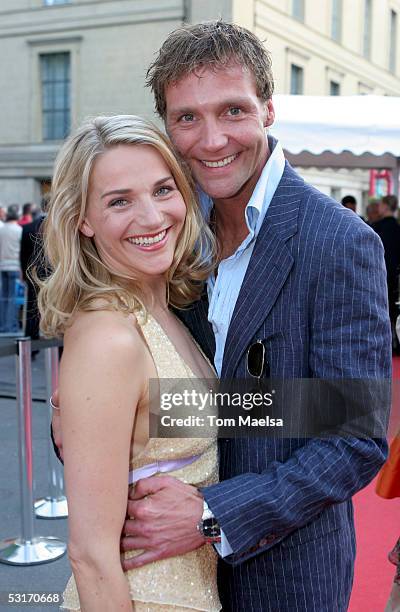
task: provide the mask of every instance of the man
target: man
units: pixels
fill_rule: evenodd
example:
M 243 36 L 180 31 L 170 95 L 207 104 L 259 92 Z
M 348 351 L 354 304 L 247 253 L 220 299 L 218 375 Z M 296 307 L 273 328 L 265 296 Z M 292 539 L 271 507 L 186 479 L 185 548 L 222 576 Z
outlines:
M 347 195 L 342 198 L 341 203 L 345 208 L 347 208 L 357 214 L 357 202 L 356 198 L 352 195 Z M 358 216 L 364 221 L 365 221 L 364 217 L 362 215 Z
M 247 354 L 250 346 L 260 340 L 265 348 L 267 362 L 262 375 L 283 378 L 390 378 L 390 346 L 382 249 L 374 234 L 361 220 L 302 181 L 284 160 L 280 144 L 265 136 L 265 129 L 274 122 L 273 87 L 269 56 L 259 40 L 241 27 L 215 22 L 186 27 L 170 34 L 147 75 L 155 96 L 157 111 L 164 120 L 168 134 L 187 163 L 203 193 L 201 202 L 207 214 L 212 206 L 221 253 L 217 277 L 208 282 L 208 296 L 183 318 L 196 338 L 212 357 L 221 378 L 249 378 Z M 219 584 L 224 610 L 308 610 L 347 610 L 351 586 L 355 546 L 351 496 L 373 478 L 386 456 L 386 444 L 373 439 L 334 438 L 321 440 L 235 439 L 220 442 L 220 483 L 201 491 L 233 552 L 220 563 Z M 130 567 L 162 557 L 179 554 L 200 545 L 196 528 L 203 506 L 190 487 L 186 488 L 169 476 L 149 478 L 140 482 L 128 510 L 134 520 L 127 523 L 123 548 L 145 548 L 143 555 L 125 564 Z
M 22 216 L 20 218 L 18 222 L 20 226 L 23 226 L 32 222 L 32 209 L 33 205 L 30 203 L 25 203 L 23 206 L 22 212 Z
M 200 190 L 204 212 L 213 218 L 222 254 L 217 275 L 208 282 L 208 295 L 182 316 L 195 338 L 213 360 L 221 378 L 273 377 L 278 378 L 390 378 L 389 335 L 382 248 L 375 234 L 357 217 L 305 183 L 284 160 L 281 145 L 264 133 L 274 120 L 273 85 L 269 56 L 259 39 L 245 29 L 219 21 L 180 28 L 168 37 L 149 72 L 149 82 L 155 94 L 156 106 L 177 149 L 189 165 Z M 225 611 L 347 611 L 352 580 L 355 549 L 351 496 L 373 478 L 387 455 L 386 443 L 380 440 L 334 437 L 322 439 L 245 438 L 220 441 L 220 484 L 199 491 L 169 476 L 156 476 L 138 482 L 127 512 L 133 519 L 126 522 L 122 549 L 145 549 L 138 557 L 125 561 L 126 569 L 203 546 L 211 512 L 216 536 L 221 528 L 224 560 L 219 565 L 219 591 Z M 256 373 L 249 359 L 254 344 L 264 351 Z
M 371 202 L 367 205 L 366 213 L 367 211 L 367 222 L 371 227 L 376 221 L 380 220 L 381 216 L 380 209 L 380 202 L 375 200 Z
M 396 196 L 389 195 L 383 197 L 379 203 L 379 219 L 371 226 L 381 239 L 383 244 L 387 278 L 389 309 L 389 313 L 392 329 L 392 345 L 394 353 L 400 353 L 400 348 L 395 329 L 396 321 L 399 311 L 397 304 L 400 298 L 399 287 L 400 261 L 400 226 L 395 217 L 397 206 L 397 200 Z
M 6 222 L 0 229 L 0 260 L 1 282 L 0 321 L 0 332 L 16 334 L 19 332 L 18 314 L 18 310 L 15 299 L 16 297 L 16 284 L 20 277 L 20 268 L 19 259 L 22 228 L 18 225 L 19 213 L 17 205 L 9 205 L 7 212 Z
M 342 198 L 341 203 L 343 206 L 351 210 L 355 213 L 356 213 L 357 205 L 356 198 L 351 195 L 347 195 Z
M 30 223 L 25 224 L 23 227 L 21 242 L 20 261 L 23 278 L 27 286 L 27 310 L 26 323 L 24 335 L 30 337 L 34 340 L 39 338 L 39 315 L 37 307 L 37 289 L 29 274 L 30 266 L 33 264 L 39 267 L 38 271 L 40 275 L 45 275 L 43 268 L 43 263 L 41 259 L 42 246 L 41 227 L 45 216 L 41 215 Z M 37 355 L 38 351 L 32 351 L 33 358 Z
M 382 197 L 381 203 L 382 202 L 388 206 L 392 213 L 395 218 L 396 218 L 398 211 L 398 199 L 396 195 L 392 194 L 388 194 L 388 195 Z

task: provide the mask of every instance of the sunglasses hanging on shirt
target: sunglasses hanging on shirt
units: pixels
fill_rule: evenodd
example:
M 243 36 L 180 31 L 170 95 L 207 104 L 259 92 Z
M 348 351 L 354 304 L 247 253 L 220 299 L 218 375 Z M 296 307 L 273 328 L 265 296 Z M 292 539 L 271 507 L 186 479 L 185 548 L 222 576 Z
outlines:
M 259 380 L 262 376 L 269 377 L 269 364 L 266 358 L 266 351 L 263 340 L 259 339 L 254 343 L 250 346 L 247 352 L 247 360 L 246 365 L 247 371 L 250 376 Z

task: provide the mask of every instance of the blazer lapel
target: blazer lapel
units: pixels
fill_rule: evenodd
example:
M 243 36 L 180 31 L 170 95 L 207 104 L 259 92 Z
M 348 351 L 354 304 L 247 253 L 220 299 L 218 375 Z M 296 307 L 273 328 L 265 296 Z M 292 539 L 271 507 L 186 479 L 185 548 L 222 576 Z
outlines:
M 250 343 L 255 333 L 270 312 L 286 280 L 293 265 L 294 260 L 286 243 L 297 231 L 297 218 L 304 182 L 286 162 L 285 170 L 271 203 L 257 239 L 236 304 L 226 339 L 221 377 L 225 378 L 233 376 L 240 359 Z

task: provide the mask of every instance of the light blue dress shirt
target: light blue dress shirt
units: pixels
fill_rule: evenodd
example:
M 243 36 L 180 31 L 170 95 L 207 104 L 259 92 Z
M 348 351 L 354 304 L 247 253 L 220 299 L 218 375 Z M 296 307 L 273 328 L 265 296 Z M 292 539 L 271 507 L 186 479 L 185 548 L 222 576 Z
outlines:
M 272 152 L 263 170 L 245 210 L 245 218 L 249 233 L 245 239 L 231 256 L 221 261 L 218 268 L 218 275 L 210 277 L 207 284 L 209 304 L 208 319 L 212 326 L 215 337 L 216 349 L 214 363 L 218 376 L 221 376 L 222 362 L 227 334 L 236 303 L 259 232 L 271 201 L 284 172 L 285 161 L 281 144 L 269 137 L 269 147 Z M 200 204 L 205 218 L 209 219 L 213 203 L 211 198 L 200 191 Z
M 280 143 L 269 137 L 268 141 L 271 154 L 254 189 L 252 196 L 245 209 L 245 218 L 249 233 L 233 255 L 221 261 L 219 265 L 217 278 L 213 276 L 209 278 L 207 286 L 209 303 L 208 319 L 212 325 L 216 344 L 214 364 L 219 377 L 221 373 L 224 350 L 229 326 L 239 294 L 254 247 L 257 238 L 269 206 L 284 172 L 285 162 L 283 151 Z M 223 558 L 233 553 L 232 549 L 223 531 L 221 529 L 221 542 L 214 545 L 219 555 Z M 199 190 L 200 205 L 205 218 L 209 220 L 213 204 L 212 199 L 203 192 Z

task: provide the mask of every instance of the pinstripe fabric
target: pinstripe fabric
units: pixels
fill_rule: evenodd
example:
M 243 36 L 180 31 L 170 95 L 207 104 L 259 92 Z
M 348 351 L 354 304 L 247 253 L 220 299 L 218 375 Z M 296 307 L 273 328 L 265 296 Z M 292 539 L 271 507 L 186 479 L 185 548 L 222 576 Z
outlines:
M 245 357 L 248 346 L 258 338 L 265 341 L 271 376 L 279 378 L 391 378 L 390 331 L 387 312 L 385 276 L 382 247 L 375 233 L 353 214 L 307 184 L 286 164 L 285 171 L 271 204 L 256 244 L 232 319 L 225 348 L 222 378 L 247 377 Z M 220 445 L 220 483 L 203 491 L 207 501 L 220 523 L 234 552 L 219 568 L 219 588 L 225 611 L 316 612 L 346 610 L 352 584 L 355 544 L 351 496 L 371 480 L 385 459 L 387 448 L 385 440 L 342 438 L 308 440 L 269 438 L 221 440 Z M 206 353 L 212 357 L 213 346 L 205 298 L 182 317 Z

